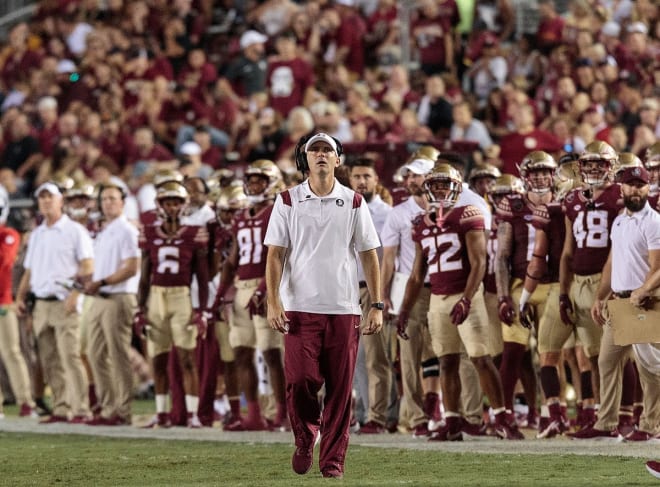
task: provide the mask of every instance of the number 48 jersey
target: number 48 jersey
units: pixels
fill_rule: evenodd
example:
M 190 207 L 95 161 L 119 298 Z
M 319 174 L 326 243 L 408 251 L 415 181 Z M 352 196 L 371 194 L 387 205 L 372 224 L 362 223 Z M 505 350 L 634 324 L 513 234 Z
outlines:
M 610 230 L 615 218 L 623 207 L 619 184 L 612 184 L 601 193 L 598 198 L 591 201 L 585 197 L 583 189 L 578 188 L 568 193 L 563 201 L 562 210 L 571 223 L 575 245 L 573 256 L 573 272 L 578 275 L 593 275 L 601 272 L 607 259 L 610 248 Z
M 483 232 L 485 228 L 483 215 L 478 208 L 470 205 L 462 207 L 456 207 L 447 215 L 440 227 L 427 215 L 418 216 L 413 222 L 412 240 L 421 244 L 428 266 L 432 293 L 438 295 L 451 295 L 463 292 L 471 269 L 468 257 L 465 236 L 470 231 L 477 230 Z
M 233 223 L 232 232 L 235 237 L 238 248 L 238 256 L 237 275 L 240 280 L 245 280 L 265 277 L 265 273 L 267 252 L 263 244 L 270 217 L 273 209 L 272 203 L 252 216 L 249 208 L 236 215 Z
M 209 238 L 208 232 L 204 226 L 183 226 L 173 235 L 167 235 L 159 224 L 149 226 L 145 226 L 140 234 L 139 242 L 140 248 L 148 252 L 152 266 L 151 285 L 169 287 L 190 286 L 192 278 L 192 267 L 194 255 L 198 249 L 207 249 Z

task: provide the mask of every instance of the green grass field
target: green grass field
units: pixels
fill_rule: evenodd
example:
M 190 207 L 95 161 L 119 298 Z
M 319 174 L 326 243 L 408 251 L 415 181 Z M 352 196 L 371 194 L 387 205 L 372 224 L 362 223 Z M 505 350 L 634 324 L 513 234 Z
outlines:
M 317 465 L 307 476 L 298 476 L 289 469 L 292 446 L 279 444 L 255 444 L 143 439 L 118 439 L 94 436 L 11 433 L 2 432 L 0 436 L 1 465 L 0 470 L 0 485 L 127 486 L 174 486 L 191 485 L 270 486 L 326 485 L 331 481 L 346 485 L 479 486 L 624 486 L 660 485 L 645 470 L 644 461 L 638 458 L 576 455 L 531 455 L 471 454 L 352 446 L 348 453 L 345 478 L 341 481 L 320 478 Z

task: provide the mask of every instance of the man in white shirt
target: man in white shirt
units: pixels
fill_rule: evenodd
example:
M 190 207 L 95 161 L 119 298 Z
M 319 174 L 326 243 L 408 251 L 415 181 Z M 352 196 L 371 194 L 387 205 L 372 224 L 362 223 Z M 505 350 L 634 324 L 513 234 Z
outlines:
M 392 405 L 392 394 L 393 372 L 391 364 L 393 358 L 390 353 L 392 338 L 387 326 L 383 333 L 364 336 L 360 344 L 355 375 L 355 384 L 358 395 L 367 410 L 367 421 L 359 429 L 359 434 L 383 434 L 388 421 L 388 412 Z M 392 208 L 382 200 L 380 196 L 375 193 L 378 180 L 373 159 L 361 158 L 350 163 L 350 175 L 349 179 L 352 189 L 363 196 L 366 201 L 377 232 L 380 235 L 386 218 Z M 362 267 L 358 264 L 358 275 L 360 291 L 360 300 L 363 317 L 368 315 L 370 300 Z M 365 381 L 367 387 L 360 387 Z
M 319 464 L 322 475 L 327 478 L 342 478 L 349 434 L 352 383 L 358 346 L 361 311 L 357 275 L 357 253 L 360 257 L 372 303 L 361 333 L 366 335 L 380 332 L 383 321 L 377 248 L 381 245 L 363 196 L 341 185 L 334 177 L 335 168 L 340 164 L 341 147 L 336 139 L 322 133 L 311 136 L 303 148 L 309 167 L 309 178 L 304 183 L 278 194 L 263 243 L 269 247 L 266 268 L 268 323 L 272 328 L 285 334 L 285 374 L 287 386 L 287 405 L 296 448 L 292 458 L 292 469 L 299 474 L 305 474 L 312 468 L 314 444 L 321 434 Z M 324 384 L 326 391 L 322 412 L 316 395 Z
M 92 297 L 92 305 L 87 309 L 88 345 L 87 353 L 96 383 L 96 389 L 101 409 L 99 415 L 86 423 L 90 425 L 119 426 L 131 423 L 131 405 L 133 389 L 133 374 L 129 356 L 130 352 L 133 316 L 137 308 L 136 296 L 138 287 L 140 254 L 137 228 L 129 222 L 123 211 L 127 187 L 107 184 L 101 187 L 99 194 L 100 209 L 104 219 L 104 226 L 94 239 L 95 267 L 91 282 L 85 283 L 84 292 Z
M 608 340 L 611 335 L 607 329 L 613 325 L 606 323 L 603 313 L 609 295 L 613 294 L 614 299 L 630 299 L 631 305 L 644 308 L 647 301 L 656 298 L 660 289 L 660 215 L 652 209 L 648 203 L 649 184 L 650 178 L 647 170 L 642 167 L 628 167 L 619 174 L 625 210 L 615 218 L 612 226 L 611 237 L 612 244 L 609 256 L 602 273 L 602 278 L 591 312 L 594 321 L 607 328 L 602 340 Z M 644 394 L 643 402 L 644 406 L 638 429 L 625 436 L 625 441 L 647 441 L 660 435 L 660 343 L 639 343 L 632 346 L 638 367 L 640 381 Z M 630 318 L 626 318 L 626 326 L 630 322 Z
M 35 192 L 38 202 L 39 211 L 44 217 L 44 222 L 31 233 L 24 265 L 25 270 L 18 288 L 16 303 L 19 314 L 26 313 L 26 298 L 29 290 L 37 297 L 33 315 L 33 326 L 39 349 L 39 354 L 43 369 L 53 394 L 53 415 L 43 422 L 62 422 L 83 423 L 89 419 L 88 386 L 80 357 L 80 318 L 76 307 L 79 293 L 76 289 L 69 290 L 63 283 L 74 281 L 85 282 L 91 277 L 93 270 L 93 245 L 87 230 L 81 225 L 73 221 L 63 213 L 63 195 L 55 184 L 49 182 L 41 185 Z

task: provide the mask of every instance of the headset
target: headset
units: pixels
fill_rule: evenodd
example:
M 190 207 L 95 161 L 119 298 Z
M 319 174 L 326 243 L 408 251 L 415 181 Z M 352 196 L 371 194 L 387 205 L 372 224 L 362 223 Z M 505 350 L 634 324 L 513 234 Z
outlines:
M 308 140 L 309 140 L 318 133 L 311 133 L 300 138 L 298 142 L 295 147 L 294 153 L 296 165 L 297 170 L 304 174 L 309 173 L 309 167 L 305 150 L 305 146 Z M 333 139 L 336 144 L 337 148 L 337 154 L 340 158 L 344 153 L 343 147 L 340 141 L 336 137 L 328 136 Z

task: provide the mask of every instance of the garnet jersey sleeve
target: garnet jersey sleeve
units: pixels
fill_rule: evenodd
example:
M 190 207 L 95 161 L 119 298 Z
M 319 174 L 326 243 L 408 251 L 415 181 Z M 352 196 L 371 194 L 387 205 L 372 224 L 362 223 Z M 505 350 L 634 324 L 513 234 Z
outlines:
M 548 243 L 547 266 L 547 271 L 541 282 L 558 282 L 559 276 L 559 264 L 563 247 L 565 235 L 565 229 L 564 218 L 561 204 L 558 202 L 552 202 L 545 205 L 541 205 L 536 208 L 532 216 L 532 224 L 536 230 L 543 231 L 547 237 Z
M 571 223 L 575 247 L 573 257 L 572 271 L 578 275 L 590 275 L 600 273 L 605 265 L 610 247 L 610 240 L 609 235 L 612 223 L 623 206 L 620 196 L 620 188 L 619 184 L 613 184 L 605 189 L 595 200 L 590 200 L 584 195 L 584 190 L 579 188 L 568 193 L 564 199 L 562 207 L 564 213 Z

